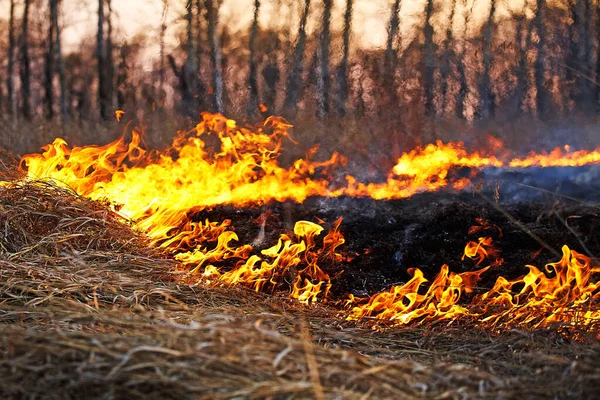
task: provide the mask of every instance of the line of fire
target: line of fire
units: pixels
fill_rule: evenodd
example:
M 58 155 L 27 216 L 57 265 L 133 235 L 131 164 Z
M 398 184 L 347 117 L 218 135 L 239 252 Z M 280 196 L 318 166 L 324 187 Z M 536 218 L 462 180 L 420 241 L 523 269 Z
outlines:
M 599 0 L 196 0 L 46 0 L 0 0 L 0 394 L 1 398 L 416 399 L 594 399 L 600 397 L 600 13 Z

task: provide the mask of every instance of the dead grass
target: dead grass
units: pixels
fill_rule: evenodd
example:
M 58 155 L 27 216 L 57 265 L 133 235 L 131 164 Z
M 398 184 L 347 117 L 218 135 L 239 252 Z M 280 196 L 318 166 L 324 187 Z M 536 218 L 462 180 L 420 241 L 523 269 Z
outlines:
M 465 398 L 597 398 L 600 394 L 600 344 L 597 340 L 586 343 L 568 342 L 553 331 L 488 333 L 458 325 L 396 328 L 380 332 L 339 318 L 339 311 L 325 306 L 307 308 L 280 297 L 267 296 L 244 290 L 178 285 L 174 262 L 146 246 L 145 239 L 103 206 L 46 183 L 26 183 L 0 188 L 0 376 L 1 398 L 309 398 Z

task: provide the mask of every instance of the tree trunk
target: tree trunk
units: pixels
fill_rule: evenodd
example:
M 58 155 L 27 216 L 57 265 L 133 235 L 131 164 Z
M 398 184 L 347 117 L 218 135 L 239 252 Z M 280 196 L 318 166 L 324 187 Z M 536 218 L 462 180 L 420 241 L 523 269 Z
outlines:
M 165 39 L 167 27 L 167 23 L 168 9 L 169 5 L 168 0 L 163 0 L 163 9 L 161 21 L 159 42 L 160 48 L 160 52 L 159 57 L 160 57 L 158 94 L 157 97 L 161 103 L 161 108 L 165 105 L 163 105 L 165 90 L 166 73 L 165 66 Z
M 222 58 L 219 33 L 218 32 L 218 22 L 219 4 L 215 5 L 213 0 L 206 0 L 208 31 L 211 52 L 212 84 L 212 88 L 214 95 L 214 99 L 213 110 L 219 113 L 223 113 L 224 111 L 223 97 L 224 87 L 222 71 Z
M 441 83 L 440 94 L 442 103 L 440 109 L 442 115 L 444 114 L 447 102 L 448 82 L 450 78 L 451 70 L 451 59 L 454 59 L 454 40 L 453 33 L 454 23 L 453 25 L 457 4 L 457 0 L 452 0 L 451 6 L 451 10 L 446 31 L 446 36 L 444 40 L 444 46 L 440 71 L 441 77 Z
M 187 35 L 186 52 L 186 60 L 183 69 L 184 79 L 186 80 L 185 93 L 182 93 L 186 115 L 191 118 L 196 118 L 198 113 L 197 106 L 197 75 L 198 69 L 196 63 L 197 59 L 196 52 L 197 46 L 195 42 L 194 29 L 194 0 L 187 0 L 186 9 L 186 18 L 187 26 L 186 31 Z
M 54 90 L 53 86 L 55 61 L 55 35 L 54 31 L 55 27 L 54 22 L 54 14 L 56 11 L 56 0 L 49 0 L 50 20 L 47 42 L 47 48 L 45 56 L 45 79 L 44 83 L 45 89 L 45 93 L 46 115 L 48 119 L 54 119 Z
M 304 70 L 304 56 L 307 36 L 306 31 L 306 26 L 310 8 L 311 0 L 305 0 L 305 5 L 299 27 L 298 36 L 290 65 L 291 70 L 288 74 L 286 93 L 284 104 L 284 115 L 287 117 L 296 117 L 298 102 L 300 97 L 301 83 Z
M 392 79 L 395 74 L 395 72 L 397 61 L 397 55 L 394 44 L 398 35 L 400 22 L 399 13 L 401 4 L 401 0 L 395 0 L 392 6 L 390 21 L 388 27 L 388 33 L 384 58 L 384 67 L 386 79 L 386 84 L 393 86 L 391 82 L 387 79 Z
M 343 46 L 343 55 L 337 72 L 338 90 L 338 94 L 336 103 L 337 107 L 337 112 L 340 117 L 344 117 L 346 114 L 346 103 L 349 96 L 348 67 L 350 48 L 351 25 L 352 21 L 353 4 L 353 0 L 347 0 L 346 5 L 346 9 L 344 17 Z
M 587 37 L 589 33 L 587 30 L 589 26 L 587 11 L 588 0 L 577 0 L 574 6 L 573 19 L 574 30 L 577 34 L 577 41 L 573 46 L 573 50 L 575 58 L 575 65 L 571 65 L 575 79 L 576 94 L 575 95 L 575 102 L 577 109 L 587 111 L 591 103 L 590 94 L 590 84 L 586 77 L 588 72 L 587 68 L 588 64 L 588 54 L 589 46 Z
M 22 114 L 25 120 L 30 120 L 32 116 L 31 103 L 31 86 L 29 46 L 28 29 L 30 5 L 30 0 L 25 0 L 22 22 L 22 24 L 20 58 L 20 74 L 21 84 L 22 106 Z
M 459 86 L 456 102 L 455 114 L 460 119 L 465 119 L 465 101 L 469 90 L 467 77 L 465 60 L 467 51 L 467 33 L 469 24 L 471 19 L 474 1 L 469 9 L 464 11 L 464 17 L 463 24 L 464 28 L 462 36 L 462 48 L 457 61 L 457 70 Z M 465 8 L 467 4 L 467 0 L 463 0 L 463 5 Z
M 398 61 L 396 43 L 401 41 L 399 39 L 400 16 L 401 0 L 396 0 L 392 3 L 391 10 L 390 19 L 388 24 L 387 33 L 386 49 L 384 55 L 384 61 L 382 81 L 380 84 L 383 86 L 383 98 L 380 102 L 378 109 L 380 117 L 385 119 L 395 126 L 399 126 L 399 100 L 397 95 L 396 78 L 396 73 Z M 359 114 L 364 113 L 366 107 L 363 96 L 364 89 L 361 83 L 360 90 Z
M 106 56 L 106 50 L 104 36 L 104 20 L 105 16 L 104 11 L 104 0 L 98 0 L 98 17 L 97 40 L 97 46 L 96 50 L 98 82 L 98 100 L 100 112 L 100 118 L 105 121 L 109 119 L 109 95 L 107 87 L 106 64 L 107 63 Z
M 7 83 L 8 99 L 10 106 L 9 110 L 13 117 L 13 121 L 17 113 L 17 102 L 15 89 L 14 68 L 14 57 L 16 44 L 15 37 L 15 0 L 11 0 L 10 4 L 8 33 L 9 35 L 9 41 L 7 67 Z
M 423 71 L 425 106 L 425 114 L 428 118 L 435 114 L 434 103 L 434 79 L 435 67 L 434 63 L 435 49 L 433 41 L 434 30 L 431 21 L 433 10 L 433 0 L 427 0 L 425 14 L 424 37 Z
M 249 99 L 247 111 L 248 117 L 252 118 L 256 115 L 259 109 L 259 98 L 258 75 L 258 68 L 256 58 L 256 53 L 255 44 L 258 33 L 259 25 L 260 0 L 255 0 L 254 5 L 254 15 L 251 29 L 249 45 L 250 59 L 248 83 L 249 91 Z
M 493 51 L 494 29 L 494 21 L 496 9 L 496 0 L 491 0 L 489 13 L 486 25 L 484 30 L 483 45 L 483 71 L 480 83 L 480 89 L 479 94 L 480 98 L 479 117 L 483 119 L 487 119 L 494 118 L 495 112 L 495 98 L 492 87 L 490 74 L 493 63 Z
M 107 98 L 109 110 L 109 115 L 113 111 L 115 102 L 114 100 L 115 94 L 114 88 L 115 84 L 114 79 L 115 79 L 113 53 L 114 48 L 113 45 L 113 31 L 112 18 L 113 14 L 112 5 L 112 0 L 106 0 L 108 12 L 106 16 L 107 29 L 106 46 L 106 72 Z
M 522 115 L 527 92 L 527 77 L 528 71 L 527 66 L 527 54 L 529 47 L 529 33 L 525 44 L 523 44 L 523 35 L 524 25 L 526 18 L 525 9 L 523 13 L 517 17 L 518 19 L 517 23 L 515 40 L 518 51 L 518 61 L 516 73 L 517 84 L 516 82 L 515 97 L 517 102 L 516 107 L 516 111 L 517 115 Z M 528 28 L 528 32 L 532 31 Z
M 597 48 L 596 55 L 596 63 L 595 67 L 596 73 L 596 82 L 600 81 L 600 1 L 596 5 L 596 21 L 597 19 L 596 37 L 599 44 Z M 595 87 L 595 109 L 596 111 L 600 110 L 600 85 L 596 84 Z
M 196 96 L 196 105 L 200 110 L 204 110 L 206 106 L 205 100 L 206 90 L 202 77 L 202 57 L 203 53 L 202 46 L 202 0 L 196 0 L 196 23 L 195 21 L 196 29 L 195 52 L 195 65 L 196 69 L 195 74 Z
M 320 119 L 327 117 L 329 113 L 329 98 L 331 86 L 329 67 L 331 32 L 330 33 L 333 0 L 323 0 L 324 8 L 322 24 L 322 28 L 320 36 L 320 46 L 318 50 L 317 65 L 317 117 Z
M 539 119 L 544 119 L 548 116 L 549 108 L 549 95 L 545 85 L 546 56 L 545 41 L 546 34 L 544 30 L 544 22 L 545 0 L 538 0 L 537 8 L 533 23 L 538 35 L 537 52 L 536 58 L 534 64 L 534 68 L 536 92 L 536 107 Z
M 61 37 L 60 26 L 58 20 L 58 0 L 51 0 L 51 7 L 52 23 L 55 36 L 55 44 L 54 49 L 55 53 L 54 58 L 55 64 L 58 70 L 60 91 L 60 111 L 62 120 L 64 121 L 68 119 L 67 99 L 66 86 L 65 67 L 62 52 Z

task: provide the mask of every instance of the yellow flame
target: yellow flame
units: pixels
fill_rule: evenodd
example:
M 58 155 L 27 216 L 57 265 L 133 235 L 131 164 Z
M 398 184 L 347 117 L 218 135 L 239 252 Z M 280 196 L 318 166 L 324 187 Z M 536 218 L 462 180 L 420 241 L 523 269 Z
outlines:
M 327 299 L 332 284 L 330 275 L 321 268 L 344 261 L 343 256 L 337 252 L 344 239 L 339 230 L 341 220 L 336 221 L 322 240 L 323 226 L 307 221 L 297 222 L 292 233 L 280 237 L 276 245 L 259 251 L 252 245 L 239 242 L 230 221 L 217 222 L 193 220 L 198 211 L 221 204 L 244 206 L 289 200 L 301 202 L 311 196 L 359 196 L 380 199 L 405 198 L 424 191 L 434 191 L 448 187 L 461 190 L 469 186 L 470 178 L 453 176 L 452 170 L 465 167 L 475 170 L 491 167 L 574 166 L 600 163 L 600 151 L 573 151 L 567 146 L 545 153 L 510 159 L 499 141 L 495 141 L 488 151 L 468 152 L 463 143 L 443 143 L 439 141 L 403 154 L 384 183 L 365 183 L 347 175 L 345 186 L 333 188 L 327 178 L 332 168 L 344 167 L 346 160 L 336 153 L 327 161 L 295 160 L 289 168 L 280 165 L 278 159 L 290 126 L 283 118 L 271 117 L 258 126 L 242 126 L 220 115 L 205 114 L 193 131 L 178 134 L 170 148 L 161 152 L 144 150 L 140 132 L 133 130 L 130 141 L 122 138 L 104 146 L 70 147 L 62 138 L 45 147 L 43 153 L 23 157 L 22 166 L 30 179 L 51 178 L 70 186 L 79 194 L 99 200 L 108 199 L 121 214 L 130 219 L 158 245 L 171 252 L 187 271 L 187 279 L 214 285 L 247 285 L 255 290 L 271 292 L 286 288 L 291 297 L 308 304 Z M 598 283 L 592 283 L 591 278 L 599 269 L 590 267 L 590 260 L 566 247 L 561 262 L 547 265 L 545 272 L 530 266 L 528 275 L 513 281 L 500 277 L 491 291 L 476 296 L 473 300 L 478 309 L 465 305 L 464 295 L 474 293 L 481 274 L 501 262 L 489 236 L 482 235 L 478 241 L 467 244 L 463 258 L 473 258 L 478 265 L 491 258 L 490 266 L 476 271 L 457 274 L 444 265 L 433 281 L 427 281 L 420 270 L 414 268 L 410 281 L 367 299 L 352 299 L 351 319 L 369 317 L 403 323 L 426 319 L 451 319 L 461 316 L 473 317 L 484 323 L 499 325 L 518 323 L 539 325 L 576 318 L 598 318 L 598 311 L 581 311 L 593 300 L 598 300 Z M 119 121 L 124 114 L 121 109 L 114 113 Z M 482 223 L 475 231 L 491 229 Z

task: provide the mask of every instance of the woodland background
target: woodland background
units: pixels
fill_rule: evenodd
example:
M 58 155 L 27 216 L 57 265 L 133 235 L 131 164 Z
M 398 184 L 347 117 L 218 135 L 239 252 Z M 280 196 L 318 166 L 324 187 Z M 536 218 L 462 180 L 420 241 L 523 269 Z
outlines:
M 63 50 L 61 34 L 66 9 L 60 0 L 4 0 L 9 15 L 0 15 L 0 145 L 18 153 L 31 152 L 60 135 L 73 144 L 104 143 L 123 133 L 113 113 L 119 108 L 126 112 L 124 119 L 145 130 L 148 146 L 159 147 L 168 144 L 176 130 L 192 127 L 202 111 L 220 112 L 239 121 L 256 122 L 272 114 L 285 116 L 294 126 L 293 134 L 303 150 L 318 143 L 325 154 L 334 150 L 371 163 L 389 163 L 403 151 L 436 140 L 462 140 L 473 146 L 490 146 L 489 135 L 500 138 L 509 146 L 524 151 L 546 149 L 561 144 L 587 148 L 599 146 L 598 117 L 600 103 L 600 0 L 515 1 L 487 0 L 443 0 L 403 1 L 419 11 L 404 19 L 401 0 L 392 0 L 381 22 L 387 26 L 387 40 L 383 47 L 362 46 L 353 34 L 352 24 L 362 24 L 353 11 L 358 0 L 272 0 L 275 14 L 296 16 L 298 20 L 279 28 L 261 26 L 259 18 L 267 0 L 253 0 L 252 22 L 247 30 L 233 34 L 227 21 L 220 20 L 220 0 L 163 0 L 163 20 L 158 32 L 142 32 L 128 39 L 120 35 L 119 1 L 93 0 L 97 12 L 90 21 L 96 25 L 95 33 L 83 38 L 77 49 Z M 175 20 L 167 18 L 169 7 L 181 10 Z M 166 46 L 167 35 L 176 35 L 177 46 Z M 143 50 L 156 45 L 158 54 L 150 56 Z

